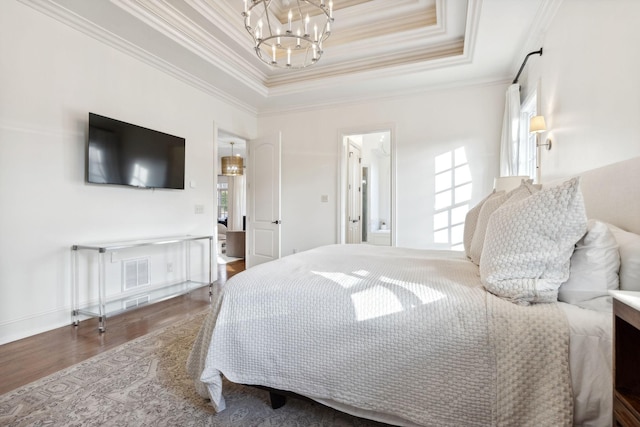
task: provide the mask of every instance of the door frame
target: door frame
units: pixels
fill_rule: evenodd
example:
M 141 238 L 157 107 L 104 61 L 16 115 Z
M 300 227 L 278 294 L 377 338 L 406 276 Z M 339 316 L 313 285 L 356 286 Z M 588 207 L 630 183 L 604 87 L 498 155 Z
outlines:
M 364 229 L 362 219 L 363 201 L 362 182 L 362 151 L 363 147 L 358 144 L 347 136 L 346 141 L 348 154 L 347 155 L 347 184 L 345 190 L 347 194 L 345 210 L 344 212 L 346 228 L 345 239 L 347 243 L 362 243 L 362 230 Z M 357 216 L 357 221 L 353 222 L 352 214 Z M 350 155 L 351 153 L 356 154 L 355 158 Z M 356 234 L 352 228 L 357 228 Z M 357 190 L 358 197 L 354 196 Z M 354 235 L 357 236 L 354 240 Z
M 218 239 L 218 220 L 217 216 L 218 212 L 218 199 L 217 195 L 218 179 L 220 164 L 218 160 L 219 149 L 219 132 L 221 131 L 228 134 L 234 135 L 248 143 L 249 138 L 240 134 L 219 127 L 217 122 L 214 119 L 213 124 L 213 195 L 213 211 L 211 215 L 213 223 L 213 233 L 215 244 L 213 269 L 214 267 L 215 274 L 215 280 L 217 280 L 218 266 Z M 243 174 L 247 173 L 246 168 Z
M 396 221 L 396 131 L 395 123 L 384 123 L 375 125 L 362 126 L 339 129 L 338 134 L 338 144 L 339 166 L 337 183 L 338 187 L 336 193 L 338 195 L 336 219 L 338 225 L 337 229 L 336 242 L 343 244 L 346 242 L 346 219 L 345 211 L 347 204 L 347 185 L 348 175 L 347 171 L 348 165 L 348 144 L 346 141 L 346 136 L 384 132 L 389 132 L 390 136 L 390 188 L 391 192 L 390 199 L 391 218 L 390 222 L 391 230 L 391 247 L 396 245 L 397 226 Z

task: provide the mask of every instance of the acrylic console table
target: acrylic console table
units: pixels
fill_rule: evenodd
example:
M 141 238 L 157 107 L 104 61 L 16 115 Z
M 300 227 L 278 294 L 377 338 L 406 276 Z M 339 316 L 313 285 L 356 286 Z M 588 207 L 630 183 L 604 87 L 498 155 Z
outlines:
M 80 315 L 98 318 L 99 322 L 98 331 L 106 332 L 106 318 L 141 306 L 150 304 L 188 293 L 195 289 L 208 285 L 210 288 L 209 293 L 211 297 L 213 282 L 212 257 L 213 251 L 213 236 L 208 235 L 167 237 L 117 242 L 73 245 L 71 249 L 72 277 L 72 311 L 73 325 L 78 326 Z M 146 286 L 140 289 L 107 297 L 107 289 L 105 265 L 107 254 L 131 249 L 159 245 L 181 245 L 185 264 L 185 278 L 176 283 Z M 80 288 L 78 255 L 80 251 L 88 251 L 97 253 L 98 259 L 97 302 L 81 305 L 79 298 Z M 191 246 L 193 242 L 208 240 L 208 282 L 194 281 L 191 278 Z M 86 283 L 87 288 L 96 284 Z

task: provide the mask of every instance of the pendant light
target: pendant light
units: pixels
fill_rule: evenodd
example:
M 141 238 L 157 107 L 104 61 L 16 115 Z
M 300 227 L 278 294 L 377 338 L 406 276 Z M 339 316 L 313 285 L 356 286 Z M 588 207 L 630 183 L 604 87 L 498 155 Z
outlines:
M 227 176 L 239 176 L 243 175 L 243 158 L 239 156 L 233 156 L 233 148 L 234 142 L 230 142 L 231 146 L 231 156 L 225 156 L 221 158 L 221 163 L 222 175 Z

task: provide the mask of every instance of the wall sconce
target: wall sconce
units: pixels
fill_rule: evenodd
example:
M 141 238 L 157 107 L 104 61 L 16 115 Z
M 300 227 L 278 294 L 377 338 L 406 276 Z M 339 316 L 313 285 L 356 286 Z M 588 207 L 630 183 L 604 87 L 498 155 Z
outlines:
M 548 151 L 552 149 L 552 143 L 551 139 L 547 138 L 545 143 L 541 144 L 539 141 L 539 134 L 546 131 L 546 125 L 545 121 L 544 116 L 540 115 L 531 117 L 529 127 L 529 133 L 536 133 L 536 147 L 546 146 Z

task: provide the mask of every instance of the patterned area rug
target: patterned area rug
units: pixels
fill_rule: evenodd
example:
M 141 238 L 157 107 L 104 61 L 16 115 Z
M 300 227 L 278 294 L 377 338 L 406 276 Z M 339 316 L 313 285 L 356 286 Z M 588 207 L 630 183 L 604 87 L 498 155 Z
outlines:
M 192 380 L 186 375 L 186 361 L 193 342 L 207 312 L 199 312 L 189 319 L 142 337 L 25 386 L 0 396 L 0 425 L 5 426 L 271 426 L 383 426 L 381 424 L 353 417 L 309 401 L 289 398 L 285 406 L 276 410 L 270 408 L 267 392 L 226 382 L 224 393 L 228 409 L 216 415 L 209 403 L 196 394 Z

